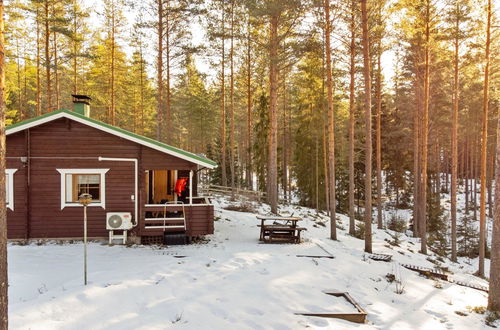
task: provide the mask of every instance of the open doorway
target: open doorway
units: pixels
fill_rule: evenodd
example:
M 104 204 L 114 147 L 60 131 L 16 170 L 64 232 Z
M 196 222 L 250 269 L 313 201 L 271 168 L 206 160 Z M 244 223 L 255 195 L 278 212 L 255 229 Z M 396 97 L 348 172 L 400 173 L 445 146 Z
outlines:
M 163 204 L 167 202 L 177 201 L 177 196 L 174 191 L 175 184 L 177 179 L 177 170 L 146 170 L 145 180 L 146 178 L 146 184 L 147 204 Z

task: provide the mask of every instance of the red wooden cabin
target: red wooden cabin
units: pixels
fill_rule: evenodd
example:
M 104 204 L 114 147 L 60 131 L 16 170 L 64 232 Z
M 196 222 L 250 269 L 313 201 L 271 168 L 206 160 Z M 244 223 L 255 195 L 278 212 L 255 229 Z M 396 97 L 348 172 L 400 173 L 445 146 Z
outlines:
M 8 239 L 57 238 L 70 239 L 83 237 L 83 208 L 78 202 L 78 196 L 83 192 L 91 194 L 93 199 L 88 208 L 88 236 L 92 238 L 107 238 L 106 217 L 108 212 L 130 212 L 135 227 L 127 233 L 135 243 L 161 242 L 165 232 L 185 231 L 188 237 L 196 237 L 213 233 L 214 209 L 209 200 L 198 196 L 198 177 L 201 170 L 214 168 L 216 164 L 207 158 L 173 147 L 90 118 L 88 106 L 84 103 L 75 103 L 75 111 L 59 110 L 9 126 L 6 130 L 7 140 L 7 169 L 6 173 L 8 233 Z M 173 191 L 178 178 L 189 178 L 181 197 Z M 174 222 L 182 217 L 185 221 L 184 229 L 181 222 Z

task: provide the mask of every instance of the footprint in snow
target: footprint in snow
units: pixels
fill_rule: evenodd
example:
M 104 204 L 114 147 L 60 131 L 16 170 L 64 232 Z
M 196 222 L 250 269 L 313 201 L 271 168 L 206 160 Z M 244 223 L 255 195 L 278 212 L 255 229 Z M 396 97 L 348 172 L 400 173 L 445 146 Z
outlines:
M 258 309 L 256 308 L 250 307 L 246 309 L 246 312 L 251 315 L 264 315 L 264 311 Z
M 434 316 L 434 318 L 438 320 L 442 323 L 448 322 L 446 315 L 430 310 L 426 309 L 425 312 L 433 316 Z
M 256 271 L 258 274 L 265 275 L 269 275 L 269 271 L 268 270 L 264 268 L 265 269 L 261 269 Z

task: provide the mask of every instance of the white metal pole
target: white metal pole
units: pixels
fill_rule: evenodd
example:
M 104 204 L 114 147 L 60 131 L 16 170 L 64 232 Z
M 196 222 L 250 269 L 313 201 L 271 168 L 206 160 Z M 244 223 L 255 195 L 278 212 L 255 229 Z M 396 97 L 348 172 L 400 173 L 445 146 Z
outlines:
M 87 205 L 84 205 L 84 284 L 87 285 Z
M 194 204 L 192 202 L 193 195 L 192 197 L 192 190 L 193 186 L 192 182 L 193 178 L 193 172 L 194 171 L 190 170 L 189 175 L 189 201 L 190 205 Z

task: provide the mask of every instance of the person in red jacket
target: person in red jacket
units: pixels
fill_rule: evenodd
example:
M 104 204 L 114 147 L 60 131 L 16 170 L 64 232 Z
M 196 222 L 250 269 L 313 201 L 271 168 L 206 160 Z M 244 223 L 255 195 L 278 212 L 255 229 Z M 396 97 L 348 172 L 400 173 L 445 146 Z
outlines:
M 182 177 L 178 179 L 177 179 L 174 190 L 174 191 L 180 198 L 183 194 L 183 192 L 187 190 L 186 187 L 187 187 L 188 179 L 187 177 Z

